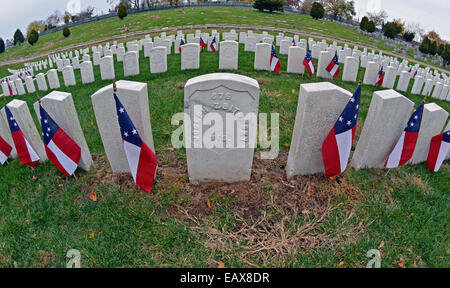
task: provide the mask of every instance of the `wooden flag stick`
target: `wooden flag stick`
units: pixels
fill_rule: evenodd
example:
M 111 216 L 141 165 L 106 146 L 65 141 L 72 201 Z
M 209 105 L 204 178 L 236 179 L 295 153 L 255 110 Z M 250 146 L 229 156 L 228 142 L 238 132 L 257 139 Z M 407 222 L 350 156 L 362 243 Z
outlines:
M 39 104 L 41 104 L 41 100 L 39 95 L 37 91 L 36 94 L 36 96 Z
M 113 78 L 113 92 L 116 93 L 117 92 L 117 88 L 115 78 Z
M 428 98 L 430 93 L 428 92 L 425 96 L 423 100 L 423 102 L 426 102 L 427 98 Z
M 3 94 L 4 102 L 6 108 L 7 103 L 6 96 L 7 95 Z
M 363 80 L 364 72 L 365 71 L 362 71 L 360 77 L 358 84 L 359 85 L 361 85 Z

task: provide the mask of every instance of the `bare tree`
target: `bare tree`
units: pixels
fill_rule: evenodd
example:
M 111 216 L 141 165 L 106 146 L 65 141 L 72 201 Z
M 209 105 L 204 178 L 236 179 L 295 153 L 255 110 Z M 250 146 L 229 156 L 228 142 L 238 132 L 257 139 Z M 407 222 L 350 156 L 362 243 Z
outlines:
M 45 22 L 46 25 L 49 26 L 57 26 L 62 20 L 63 16 L 61 12 L 57 10 L 56 10 L 49 16 Z
M 380 27 L 383 26 L 388 16 L 387 12 L 385 10 L 381 10 L 378 12 L 368 12 L 367 15 L 370 21 L 372 21 L 376 24 L 375 25 Z
M 423 38 L 425 35 L 425 31 L 418 22 L 410 22 L 406 27 L 406 31 L 407 31 L 415 33 L 415 38 L 417 42 L 422 42 Z

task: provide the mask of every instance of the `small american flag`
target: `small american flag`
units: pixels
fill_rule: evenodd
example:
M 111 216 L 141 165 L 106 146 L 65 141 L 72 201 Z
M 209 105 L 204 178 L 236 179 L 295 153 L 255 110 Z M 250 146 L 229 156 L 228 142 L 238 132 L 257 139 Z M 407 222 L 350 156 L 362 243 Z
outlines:
M 431 171 L 437 172 L 440 168 L 447 155 L 450 150 L 450 130 L 435 136 L 431 138 L 430 148 L 427 160 L 427 166 Z
M 138 132 L 124 107 L 115 93 L 114 92 L 114 97 L 116 104 L 116 110 L 125 152 L 131 173 L 135 182 L 139 187 L 148 192 L 151 192 L 158 160 L 157 159 L 154 153 L 142 140 Z
M 406 127 L 402 133 L 398 141 L 389 156 L 384 166 L 388 168 L 393 168 L 401 166 L 409 161 L 411 158 L 415 149 L 420 128 L 424 107 L 424 101 L 415 111 L 410 118 Z
M 360 84 L 346 106 L 333 127 L 324 141 L 322 145 L 322 153 L 325 170 L 327 177 L 332 177 L 341 173 L 345 170 L 347 165 L 356 131 L 360 102 L 361 86 Z
M 340 70 L 339 64 L 338 61 L 338 57 L 336 53 L 332 60 L 326 68 L 326 70 L 333 76 L 331 77 L 337 78 L 339 74 Z
M 313 59 L 311 55 L 311 51 L 309 50 L 308 49 L 305 57 L 303 61 L 303 65 L 305 66 L 309 73 L 309 76 L 312 76 L 314 73 L 315 72 L 314 63 Z
M 55 165 L 60 172 L 67 176 L 72 176 L 77 168 L 81 158 L 81 149 L 77 143 L 65 133 L 65 131 L 59 127 L 55 121 L 51 118 L 41 105 L 39 105 L 42 134 L 44 141 L 46 153 L 50 162 Z
M 280 62 L 278 57 L 277 56 L 274 46 L 272 45 L 271 55 L 270 62 L 271 71 L 273 71 L 278 74 L 280 73 L 281 66 L 281 62 Z

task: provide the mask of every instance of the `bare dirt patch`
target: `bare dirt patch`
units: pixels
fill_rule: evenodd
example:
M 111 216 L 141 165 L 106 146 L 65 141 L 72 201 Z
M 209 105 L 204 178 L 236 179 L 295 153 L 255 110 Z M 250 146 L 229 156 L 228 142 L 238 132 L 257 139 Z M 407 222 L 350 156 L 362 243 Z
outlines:
M 344 175 L 333 179 L 326 179 L 324 175 L 300 176 L 288 181 L 285 175 L 285 165 L 288 153 L 283 151 L 275 160 L 262 160 L 257 153 L 254 159 L 250 182 L 229 184 L 219 183 L 207 183 L 195 185 L 189 183 L 186 160 L 177 156 L 174 150 L 169 149 L 158 154 L 159 162 L 156 185 L 158 193 L 168 193 L 175 188 L 178 193 L 172 193 L 171 204 L 164 209 L 167 216 L 175 219 L 199 235 L 212 253 L 220 253 L 229 257 L 237 257 L 251 267 L 261 263 L 268 265 L 275 264 L 281 265 L 287 256 L 293 257 L 300 249 L 312 249 L 325 246 L 333 249 L 345 243 L 353 243 L 365 233 L 365 225 L 352 221 L 354 214 L 351 205 L 344 207 L 336 201 L 345 196 L 349 204 L 365 197 L 357 187 L 349 183 Z M 94 191 L 97 185 L 112 185 L 136 195 L 143 193 L 134 183 L 130 175 L 112 173 L 105 158 L 96 159 L 96 176 L 85 184 L 86 192 L 82 198 L 88 199 L 89 191 Z M 322 230 L 321 225 L 327 222 L 329 217 L 335 209 L 344 209 L 345 218 L 336 226 Z M 219 231 L 216 220 L 223 219 L 224 212 L 232 221 L 232 225 L 222 227 Z M 154 201 L 158 201 L 157 194 Z

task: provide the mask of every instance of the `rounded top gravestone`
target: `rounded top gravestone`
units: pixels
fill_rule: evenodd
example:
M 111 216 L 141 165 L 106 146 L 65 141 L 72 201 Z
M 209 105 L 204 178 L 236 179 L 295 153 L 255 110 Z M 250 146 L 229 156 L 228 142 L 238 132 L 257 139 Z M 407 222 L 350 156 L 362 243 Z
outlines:
M 260 89 L 257 81 L 249 77 L 228 73 L 213 73 L 192 78 L 186 83 L 184 91 L 185 123 L 184 135 L 186 148 L 189 176 L 192 182 L 228 182 L 249 181 L 256 138 L 256 122 L 258 110 Z M 237 129 L 234 129 L 237 121 Z

